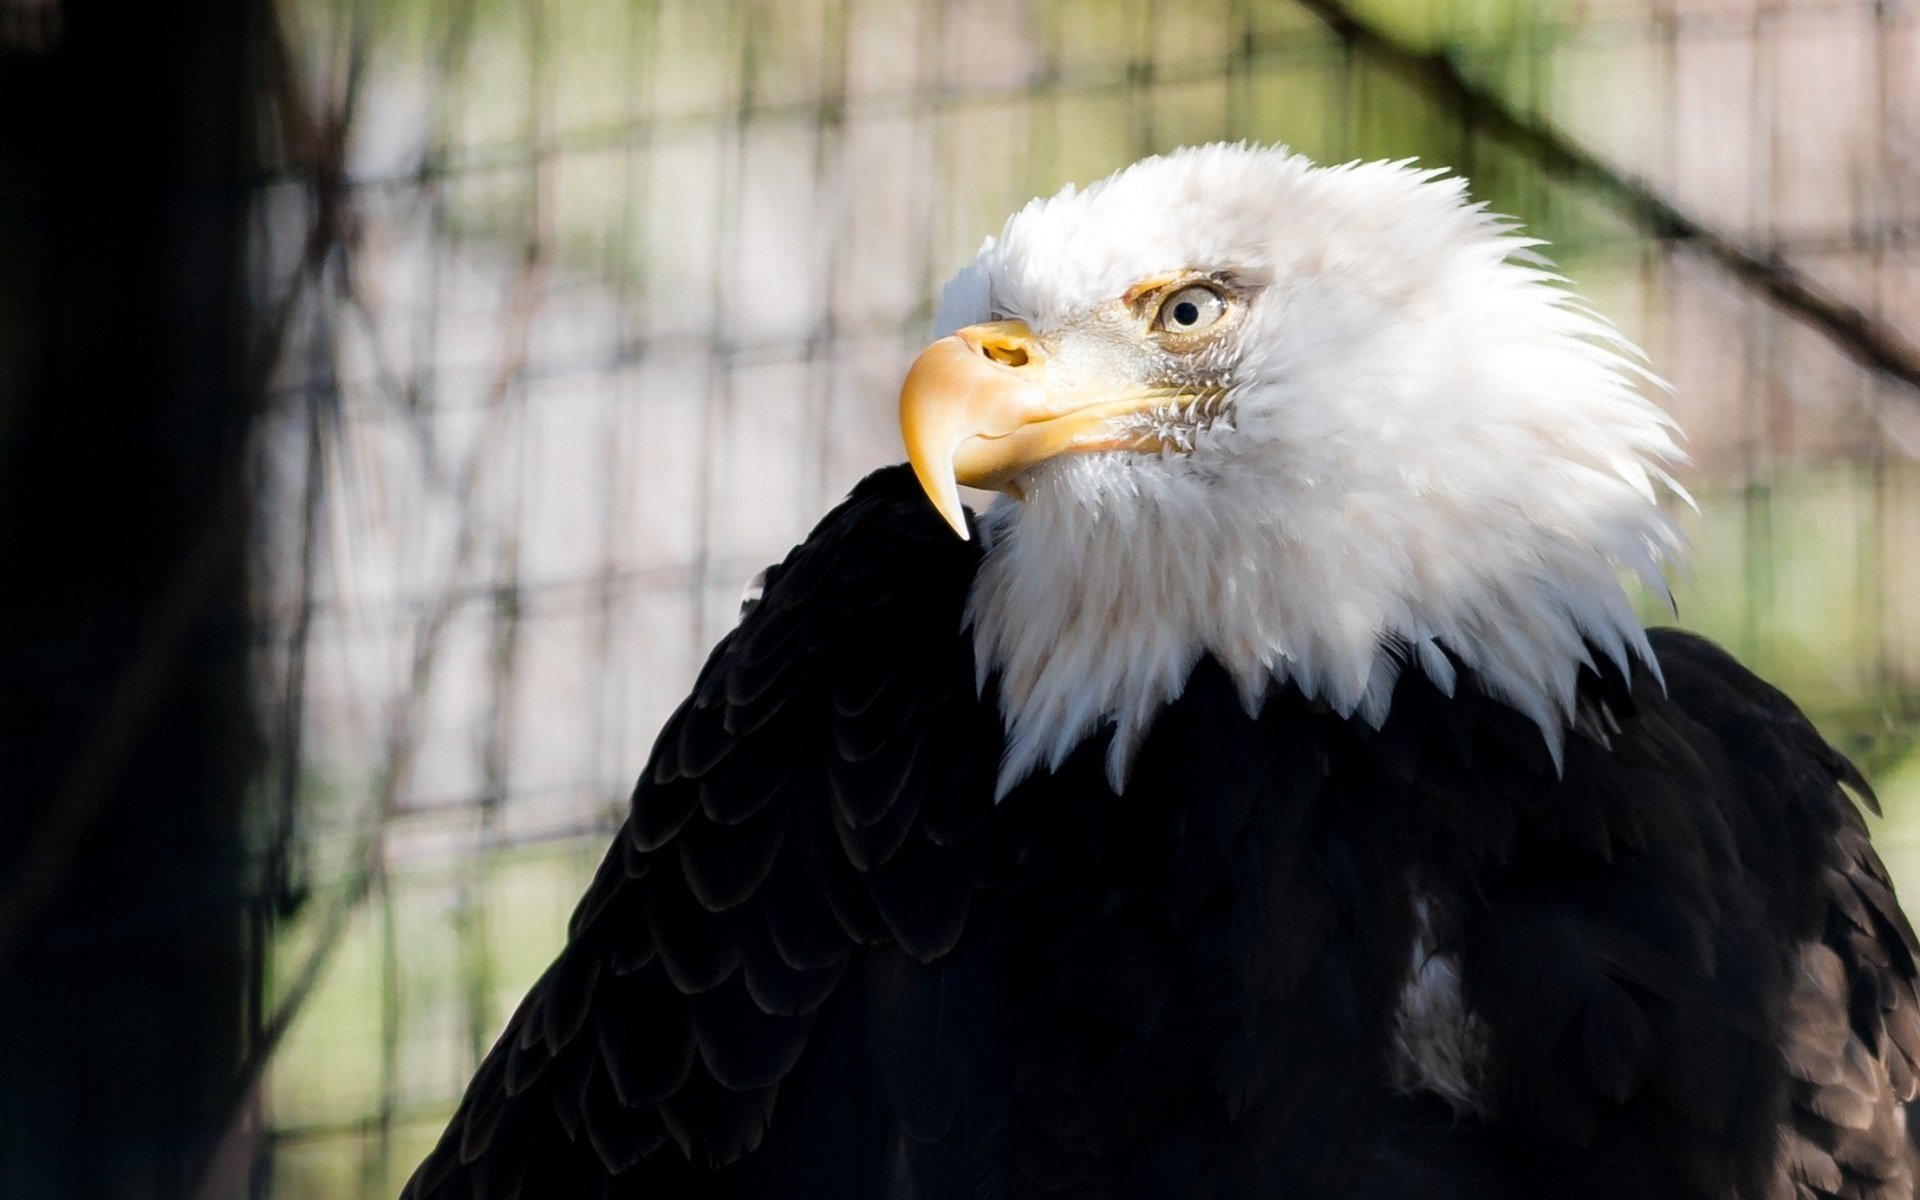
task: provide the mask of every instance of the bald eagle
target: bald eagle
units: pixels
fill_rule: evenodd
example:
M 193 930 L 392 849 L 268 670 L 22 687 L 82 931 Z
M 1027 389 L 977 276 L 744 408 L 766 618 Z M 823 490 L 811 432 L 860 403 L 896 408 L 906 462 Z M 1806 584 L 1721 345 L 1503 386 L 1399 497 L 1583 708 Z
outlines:
M 1636 350 L 1547 271 L 1532 242 L 1466 199 L 1461 182 L 1398 162 L 1319 168 L 1284 150 L 1214 145 L 1163 156 L 1023 208 L 943 290 L 935 340 L 905 375 L 899 411 L 910 464 L 872 474 L 777 567 L 658 738 L 623 826 L 573 918 L 566 947 L 513 1015 L 408 1197 L 1407 1197 L 1892 1198 L 1915 1194 L 1904 1119 L 1920 1053 L 1915 941 L 1857 809 L 1869 786 L 1785 697 L 1700 637 L 1641 626 L 1622 579 L 1659 586 L 1683 545 L 1661 504 L 1683 455 Z M 962 508 L 961 484 L 1003 493 L 984 513 Z

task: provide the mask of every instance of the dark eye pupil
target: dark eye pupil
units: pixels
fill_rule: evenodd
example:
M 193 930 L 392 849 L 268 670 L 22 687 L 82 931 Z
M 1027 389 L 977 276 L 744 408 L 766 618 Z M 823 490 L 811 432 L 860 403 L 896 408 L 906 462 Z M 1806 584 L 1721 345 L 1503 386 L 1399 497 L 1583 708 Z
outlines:
M 1200 314 L 1197 304 L 1191 301 L 1181 301 L 1174 306 L 1173 314 L 1176 325 L 1191 325 L 1196 323 Z

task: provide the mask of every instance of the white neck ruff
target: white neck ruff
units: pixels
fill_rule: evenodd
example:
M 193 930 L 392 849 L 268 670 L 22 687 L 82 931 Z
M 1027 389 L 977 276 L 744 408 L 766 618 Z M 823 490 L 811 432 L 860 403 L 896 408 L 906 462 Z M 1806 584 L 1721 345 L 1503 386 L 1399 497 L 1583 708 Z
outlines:
M 1092 506 L 1063 495 L 1039 503 L 999 502 L 980 519 L 987 551 L 968 608 L 981 684 L 996 671 L 1008 741 L 999 776 L 999 797 L 1040 767 L 1053 769 L 1104 723 L 1116 726 L 1106 769 L 1114 790 L 1123 790 L 1133 756 L 1157 713 L 1180 694 L 1200 656 L 1210 653 L 1231 673 L 1252 716 L 1271 683 L 1286 683 L 1376 727 L 1383 723 L 1400 670 L 1410 662 L 1451 695 L 1457 675 L 1442 645 L 1472 669 L 1482 688 L 1538 723 L 1557 762 L 1573 714 L 1578 673 L 1593 646 L 1624 671 L 1634 657 L 1656 669 L 1642 626 L 1617 575 L 1616 564 L 1637 568 L 1652 586 L 1664 587 L 1648 544 L 1620 546 L 1617 559 L 1571 530 L 1550 533 L 1516 510 L 1505 523 L 1460 521 L 1441 533 L 1353 504 L 1302 507 L 1285 522 L 1248 519 L 1243 513 L 1184 513 L 1153 505 Z M 1646 536 L 1669 532 L 1647 504 Z

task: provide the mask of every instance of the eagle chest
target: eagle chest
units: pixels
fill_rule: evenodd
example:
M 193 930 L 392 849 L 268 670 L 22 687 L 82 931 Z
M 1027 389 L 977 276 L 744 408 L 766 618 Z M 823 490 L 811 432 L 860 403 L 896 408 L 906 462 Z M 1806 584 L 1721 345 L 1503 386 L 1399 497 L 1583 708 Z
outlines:
M 1470 1106 L 1485 1040 L 1464 1002 L 1442 902 L 1410 883 L 1424 874 L 1421 840 L 1394 829 L 1393 799 L 1353 794 L 1369 785 L 1342 766 L 1355 760 L 1357 733 L 1321 708 L 1284 695 L 1249 717 L 1224 673 L 1204 662 L 1182 695 L 1155 721 L 1123 796 L 1106 787 L 1100 741 L 1089 742 L 1057 770 L 1019 787 L 1003 804 L 1010 881 L 988 932 L 1004 1016 L 1006 1072 L 1014 1138 L 1030 1164 L 1154 1177 L 1154 1158 L 1204 1145 L 1217 1170 L 1262 1173 L 1334 1153 L 1341 1115 L 1376 1111 L 1388 1091 L 1428 1089 Z

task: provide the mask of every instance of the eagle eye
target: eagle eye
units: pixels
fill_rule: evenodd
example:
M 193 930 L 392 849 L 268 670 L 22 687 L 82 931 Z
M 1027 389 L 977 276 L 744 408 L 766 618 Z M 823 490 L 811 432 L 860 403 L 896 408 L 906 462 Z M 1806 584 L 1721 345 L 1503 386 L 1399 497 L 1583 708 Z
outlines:
M 1214 288 L 1203 285 L 1191 285 L 1174 292 L 1161 305 L 1153 322 L 1156 330 L 1174 333 L 1191 333 L 1204 330 L 1215 324 L 1226 314 L 1227 304 L 1224 296 Z

